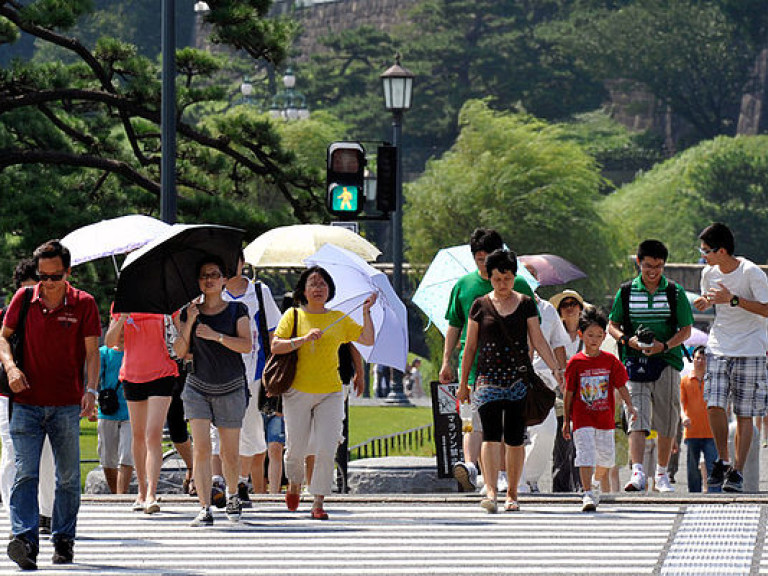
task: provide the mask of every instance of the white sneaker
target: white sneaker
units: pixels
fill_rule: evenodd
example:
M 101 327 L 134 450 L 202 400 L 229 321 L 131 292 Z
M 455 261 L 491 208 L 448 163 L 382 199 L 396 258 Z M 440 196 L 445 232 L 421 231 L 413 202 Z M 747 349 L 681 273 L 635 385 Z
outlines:
M 588 491 L 584 493 L 582 501 L 582 512 L 593 512 L 597 510 L 598 500 L 595 496 L 592 491 Z
M 646 485 L 646 477 L 644 472 L 638 470 L 634 470 L 629 481 L 625 486 L 624 490 L 628 492 L 641 492 L 645 491 Z
M 667 473 L 662 474 L 657 474 L 654 479 L 654 490 L 659 492 L 666 493 L 674 492 L 674 488 L 671 484 Z
M 503 472 L 499 472 L 498 482 L 497 487 L 499 492 L 506 492 L 508 488 L 508 481 L 507 477 L 506 472 L 502 471 Z
M 202 508 L 194 520 L 189 524 L 194 527 L 202 526 L 212 526 L 214 522 L 213 516 L 209 508 Z
M 235 494 L 231 495 L 227 498 L 226 510 L 225 511 L 226 515 L 230 522 L 235 523 L 239 522 L 241 517 L 242 511 L 242 504 L 239 495 Z
M 591 492 L 595 501 L 596 505 L 598 505 L 600 501 L 601 491 L 601 486 L 599 482 L 593 482 L 591 485 Z

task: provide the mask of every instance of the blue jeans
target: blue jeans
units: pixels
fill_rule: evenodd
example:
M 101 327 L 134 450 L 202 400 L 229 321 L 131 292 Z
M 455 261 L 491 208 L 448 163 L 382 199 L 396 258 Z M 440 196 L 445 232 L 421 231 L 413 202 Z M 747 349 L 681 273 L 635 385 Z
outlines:
M 59 406 L 32 406 L 21 404 L 14 404 L 10 426 L 11 435 L 16 458 L 16 477 L 11 491 L 10 512 L 12 531 L 15 536 L 21 536 L 37 547 L 39 543 L 38 529 L 39 525 L 38 490 L 40 458 L 45 435 L 49 437 L 53 451 L 56 473 L 55 495 L 51 530 L 54 543 L 63 540 L 74 540 L 81 495 L 80 478 L 79 405 Z
M 701 453 L 703 452 L 707 474 L 711 473 L 713 464 L 717 457 L 717 451 L 713 438 L 689 438 L 685 440 L 687 448 L 687 470 L 688 492 L 702 492 L 702 479 L 699 466 Z

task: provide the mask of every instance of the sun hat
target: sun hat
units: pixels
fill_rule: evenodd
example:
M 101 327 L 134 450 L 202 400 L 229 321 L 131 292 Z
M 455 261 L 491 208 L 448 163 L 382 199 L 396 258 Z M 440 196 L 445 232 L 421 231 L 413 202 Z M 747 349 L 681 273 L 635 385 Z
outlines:
M 566 289 L 550 298 L 549 302 L 559 311 L 559 307 L 562 301 L 567 298 L 572 298 L 578 301 L 583 309 L 585 307 L 585 303 L 583 297 L 577 292 L 573 290 Z

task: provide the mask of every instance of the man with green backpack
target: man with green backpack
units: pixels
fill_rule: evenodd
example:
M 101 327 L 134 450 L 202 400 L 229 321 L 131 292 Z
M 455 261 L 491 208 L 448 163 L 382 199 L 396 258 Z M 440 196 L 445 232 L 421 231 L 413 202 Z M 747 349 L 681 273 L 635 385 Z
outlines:
M 674 491 L 666 471 L 680 418 L 680 371 L 683 365 L 681 344 L 690 336 L 693 316 L 684 288 L 668 279 L 662 274 L 669 253 L 663 243 L 657 240 L 646 240 L 639 245 L 636 259 L 641 273 L 630 282 L 624 284 L 616 294 L 609 318 L 609 333 L 618 341 L 622 359 L 629 375 L 628 390 L 639 417 L 633 420 L 628 419 L 630 456 L 632 463 L 632 475 L 624 491 L 644 491 L 646 487 L 646 474 L 642 465 L 646 438 L 653 429 L 658 432 L 658 456 L 653 488 L 661 493 Z

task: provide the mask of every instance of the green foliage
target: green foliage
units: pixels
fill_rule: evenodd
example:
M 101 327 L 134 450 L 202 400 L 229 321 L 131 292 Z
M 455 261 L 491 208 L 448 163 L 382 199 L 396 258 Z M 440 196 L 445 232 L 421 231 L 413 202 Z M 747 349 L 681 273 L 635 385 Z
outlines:
M 572 121 L 562 124 L 567 139 L 577 143 L 596 160 L 603 170 L 629 170 L 634 171 L 650 169 L 654 164 L 662 160 L 662 143 L 659 136 L 651 133 L 634 133 L 614 120 L 603 109 L 575 115 Z
M 573 286 L 598 302 L 615 283 L 617 274 L 616 264 L 620 259 L 614 248 L 615 243 L 595 206 L 602 180 L 596 162 L 576 144 L 568 141 L 562 126 L 552 125 L 523 114 L 505 114 L 492 111 L 483 101 L 470 101 L 463 107 L 460 117 L 461 132 L 454 146 L 439 160 L 430 161 L 423 175 L 407 187 L 406 198 L 409 208 L 403 217 L 411 262 L 429 262 L 439 248 L 466 243 L 472 230 L 479 226 L 495 228 L 518 254 L 555 253 L 573 262 L 587 273 L 589 278 Z
M 356 138 L 379 138 L 385 133 L 388 117 L 381 104 L 381 86 L 379 75 L 392 64 L 395 48 L 403 53 L 403 65 L 415 74 L 413 109 L 406 115 L 406 133 L 408 154 L 404 160 L 406 172 L 419 171 L 427 158 L 437 156 L 450 147 L 457 135 L 457 120 L 460 109 L 467 99 L 488 97 L 490 106 L 498 110 L 523 108 L 545 118 L 562 118 L 573 112 L 596 108 L 604 96 L 603 88 L 585 74 L 582 66 L 547 38 L 537 35 L 538 27 L 558 15 L 562 2 L 553 1 L 526 3 L 509 0 L 426 0 L 414 4 L 404 24 L 387 33 L 365 26 L 331 35 L 322 40 L 328 51 L 314 55 L 306 75 L 311 80 L 307 90 L 313 103 L 321 103 L 352 124 Z
M 700 144 L 659 165 L 608 197 L 602 202 L 601 209 L 607 222 L 621 231 L 623 253 L 633 253 L 638 243 L 647 238 L 659 238 L 670 248 L 670 261 L 693 262 L 699 260 L 697 236 L 703 228 L 714 221 L 724 222 L 734 231 L 738 253 L 761 263 L 768 261 L 768 249 L 765 245 L 764 235 L 768 220 L 768 136 L 730 138 L 723 136 Z
M 36 0 L 24 7 L 24 15 L 13 12 L 15 5 L 4 3 L 14 27 L 68 58 L 18 60 L 0 70 L 0 225 L 0 284 L 8 286 L 13 265 L 46 239 L 60 237 L 85 224 L 130 213 L 158 216 L 160 185 L 160 71 L 157 63 L 124 38 L 100 36 L 89 45 L 74 36 L 59 34 L 59 27 L 75 25 L 76 32 L 86 28 L 85 3 Z M 325 213 L 320 193 L 326 143 L 319 143 L 333 134 L 338 138 L 344 126 L 328 115 L 318 115 L 299 128 L 279 125 L 251 106 L 234 106 L 225 98 L 232 83 L 224 57 L 188 48 L 177 51 L 177 101 L 178 105 L 176 177 L 179 222 L 210 222 L 242 226 L 252 238 L 277 225 L 324 219 Z M 264 22 L 270 1 L 234 0 L 209 3 L 211 29 L 219 41 L 231 41 L 236 47 L 258 57 L 261 68 L 280 66 L 295 25 L 286 21 Z M 103 311 L 115 282 L 110 262 L 83 265 L 75 271 L 78 285 L 95 293 Z M 43 30 L 30 25 L 31 17 L 42 26 L 51 26 Z M 293 149 L 282 144 L 282 132 Z
M 567 52 L 576 56 L 598 78 L 630 79 L 640 82 L 697 130 L 700 137 L 710 138 L 723 133 L 733 133 L 741 96 L 759 47 L 751 44 L 738 23 L 733 21 L 713 2 L 702 2 L 695 0 L 638 0 L 618 10 L 575 11 L 571 20 L 553 27 L 550 34 Z

